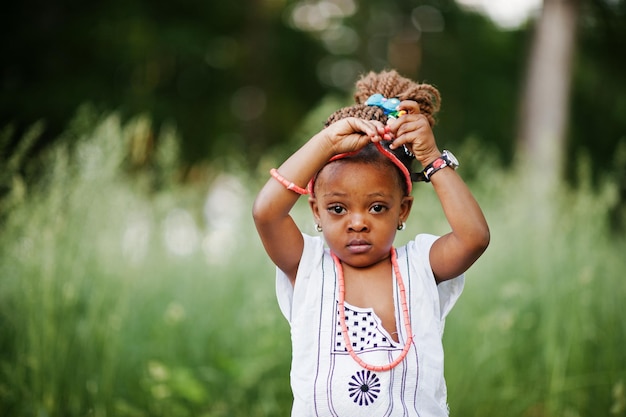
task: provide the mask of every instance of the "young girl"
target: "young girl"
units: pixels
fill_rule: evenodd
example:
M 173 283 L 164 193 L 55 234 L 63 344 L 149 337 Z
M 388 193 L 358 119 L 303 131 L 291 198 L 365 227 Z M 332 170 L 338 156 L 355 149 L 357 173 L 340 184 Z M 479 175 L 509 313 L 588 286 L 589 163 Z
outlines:
M 339 110 L 329 118 L 324 129 L 314 136 L 278 168 L 257 196 L 253 211 L 254 220 L 265 249 L 277 268 L 277 294 L 281 310 L 291 325 L 292 343 L 291 383 L 294 396 L 292 416 L 376 417 L 381 416 L 448 416 L 443 366 L 442 336 L 445 318 L 462 291 L 465 272 L 485 250 L 489 241 L 489 230 L 480 208 L 467 187 L 455 170 L 458 164 L 452 154 L 438 149 L 431 129 L 439 104 L 439 93 L 433 86 L 413 82 L 390 71 L 369 74 L 357 81 L 356 105 Z M 421 234 L 400 249 L 392 247 L 396 232 L 403 229 L 413 204 L 412 181 L 431 182 L 452 230 L 442 237 Z M 309 202 L 318 230 L 324 237 L 312 237 L 302 233 L 289 214 L 300 194 L 309 194 Z M 418 173 L 412 173 L 411 164 L 416 159 L 424 169 Z

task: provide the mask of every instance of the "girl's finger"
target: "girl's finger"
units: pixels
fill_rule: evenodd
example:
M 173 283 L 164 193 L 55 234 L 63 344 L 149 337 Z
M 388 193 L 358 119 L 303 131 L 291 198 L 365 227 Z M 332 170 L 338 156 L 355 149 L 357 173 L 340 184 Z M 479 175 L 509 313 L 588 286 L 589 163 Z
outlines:
M 378 134 L 375 126 L 368 122 L 364 120 L 356 118 L 348 118 L 347 120 L 349 124 L 351 130 L 355 133 L 360 133 L 372 137 L 376 136 Z
M 403 100 L 398 106 L 398 110 L 405 110 L 407 113 L 412 114 L 421 114 L 420 110 L 419 105 L 416 101 L 410 100 Z
M 399 124 L 392 127 L 391 133 L 395 139 L 394 142 L 399 140 L 401 141 L 397 143 L 404 143 L 413 141 L 412 137 L 407 137 L 407 135 L 414 136 L 410 134 L 420 131 L 420 125 L 419 120 L 412 120 L 406 119 Z

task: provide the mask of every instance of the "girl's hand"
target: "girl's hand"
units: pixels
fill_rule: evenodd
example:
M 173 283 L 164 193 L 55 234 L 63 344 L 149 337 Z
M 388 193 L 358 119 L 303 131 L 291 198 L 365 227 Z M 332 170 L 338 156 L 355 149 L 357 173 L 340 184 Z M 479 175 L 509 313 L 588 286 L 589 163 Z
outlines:
M 395 120 L 391 120 L 384 128 L 384 132 L 383 139 L 389 140 L 393 141 L 390 147 L 394 149 L 404 145 L 413 153 L 418 161 L 425 167 L 441 155 L 436 143 L 435 138 L 427 118 L 421 114 L 418 103 L 411 100 L 406 100 L 401 102 L 398 109 L 406 111 L 408 113 Z
M 381 137 L 379 133 L 384 128 L 383 124 L 377 121 L 368 121 L 354 117 L 348 117 L 332 124 L 322 131 L 334 155 L 338 154 L 356 151 L 362 148 L 373 141 L 380 141 Z

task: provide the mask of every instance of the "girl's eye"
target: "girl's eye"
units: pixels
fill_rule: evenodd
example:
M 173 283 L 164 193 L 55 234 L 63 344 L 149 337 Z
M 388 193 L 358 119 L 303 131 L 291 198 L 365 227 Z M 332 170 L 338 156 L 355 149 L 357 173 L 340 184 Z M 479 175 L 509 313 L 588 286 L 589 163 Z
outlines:
M 375 213 L 382 213 L 386 208 L 384 205 L 380 204 L 376 204 L 372 206 L 371 211 Z
M 344 207 L 338 205 L 334 205 L 329 207 L 328 210 L 329 211 L 334 214 L 341 214 L 345 212 L 345 208 L 342 208 Z

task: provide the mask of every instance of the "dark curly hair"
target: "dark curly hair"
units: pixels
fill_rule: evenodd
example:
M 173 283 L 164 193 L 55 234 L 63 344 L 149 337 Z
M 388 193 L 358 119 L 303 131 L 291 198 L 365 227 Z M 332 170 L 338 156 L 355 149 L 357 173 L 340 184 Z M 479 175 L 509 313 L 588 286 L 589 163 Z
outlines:
M 397 98 L 401 100 L 412 100 L 418 103 L 421 114 L 425 115 L 431 127 L 435 124 L 435 116 L 440 108 L 441 99 L 439 91 L 431 85 L 418 83 L 402 76 L 394 70 L 378 72 L 371 72 L 361 77 L 356 83 L 356 90 L 354 94 L 355 105 L 339 109 L 329 116 L 324 125 L 328 126 L 335 122 L 348 117 L 355 117 L 367 120 L 375 120 L 387 124 L 388 117 L 381 108 L 374 106 L 369 106 L 364 103 L 373 94 L 379 93 L 388 98 Z M 391 161 L 375 148 L 374 144 L 369 144 L 356 154 L 348 156 L 344 159 L 361 162 L 380 163 L 391 163 Z M 408 170 L 412 173 L 412 165 L 414 161 L 414 157 L 404 146 L 393 150 L 388 149 L 388 142 L 382 142 L 383 146 L 397 157 Z M 406 196 L 409 192 L 404 175 L 399 168 L 394 165 L 398 175 L 399 183 Z
M 434 117 L 440 108 L 441 99 L 439 91 L 431 85 L 417 83 L 400 75 L 394 70 L 378 72 L 370 72 L 359 79 L 356 83 L 356 90 L 354 94 L 355 105 L 337 110 L 326 121 L 325 126 L 347 117 L 356 117 L 368 120 L 376 120 L 386 123 L 387 117 L 379 107 L 365 105 L 366 100 L 373 94 L 379 93 L 388 98 L 397 98 L 401 100 L 412 100 L 418 103 L 421 114 L 424 114 L 432 127 L 435 123 Z

